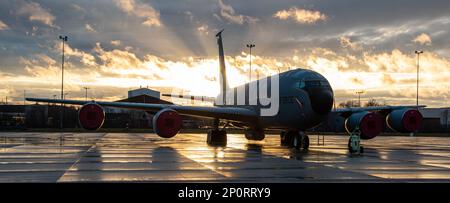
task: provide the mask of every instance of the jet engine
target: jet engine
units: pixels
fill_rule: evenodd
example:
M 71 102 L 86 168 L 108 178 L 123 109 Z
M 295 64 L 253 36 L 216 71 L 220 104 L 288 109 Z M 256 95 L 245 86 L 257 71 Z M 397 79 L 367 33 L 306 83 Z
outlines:
M 361 139 L 365 139 L 365 140 L 374 138 L 375 137 L 382 132 L 383 128 L 383 120 L 381 116 L 379 114 L 372 112 L 362 111 L 364 112 L 360 112 L 352 114 L 351 116 L 346 119 L 345 123 L 345 127 L 348 133 L 350 133 L 354 131 L 357 125 L 359 129 L 361 133 L 361 135 L 360 133 Z
M 100 128 L 103 124 L 104 123 L 105 115 L 103 108 L 99 105 L 95 103 L 87 103 L 80 108 L 78 115 L 79 122 L 82 127 L 87 130 L 96 130 Z
M 422 115 L 418 110 L 409 108 L 404 108 L 406 109 L 401 109 L 392 111 L 386 118 L 386 122 L 389 128 L 395 131 L 400 132 L 413 132 L 417 131 L 420 127 L 422 123 L 422 119 L 423 119 Z
M 156 134 L 161 137 L 166 138 L 170 138 L 174 136 L 179 132 L 182 127 L 182 119 L 180 115 L 175 110 L 169 109 L 162 109 L 154 115 L 153 120 L 153 128 Z

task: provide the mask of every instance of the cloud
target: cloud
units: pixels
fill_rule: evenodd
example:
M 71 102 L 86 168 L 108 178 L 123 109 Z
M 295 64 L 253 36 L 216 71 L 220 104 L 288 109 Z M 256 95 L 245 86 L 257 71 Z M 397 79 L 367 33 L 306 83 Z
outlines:
M 51 65 L 55 65 L 56 63 L 56 61 L 52 58 L 47 55 L 43 54 L 37 54 L 36 56 L 38 59 L 46 64 Z
M 300 24 L 313 24 L 319 21 L 325 21 L 329 18 L 326 15 L 318 11 L 308 10 L 295 7 L 292 7 L 287 10 L 281 10 L 277 12 L 272 17 L 277 18 L 281 20 L 286 20 L 290 19 Z
M 150 5 L 145 3 L 143 3 L 139 0 L 114 0 L 114 3 L 115 1 L 117 7 L 118 7 L 123 11 L 130 15 L 133 15 L 141 18 L 145 18 L 145 21 L 141 24 L 148 26 L 153 26 L 157 27 L 162 26 L 162 24 L 160 20 L 160 13 Z
M 391 75 L 384 73 L 382 76 L 381 80 L 382 80 L 384 84 L 391 85 L 395 84 L 396 82 L 392 77 Z
M 113 40 L 109 42 L 111 43 L 109 44 L 115 45 L 113 46 L 118 46 L 122 44 L 123 43 L 119 40 Z
M 30 1 L 31 2 L 26 2 L 17 10 L 17 14 L 20 15 L 28 16 L 29 21 L 37 21 L 47 25 L 51 27 L 56 27 L 54 24 L 55 16 L 53 16 L 50 12 L 45 9 L 41 7 L 39 3 L 32 2 Z
M 5 30 L 9 29 L 9 26 L 4 23 L 4 22 L 0 20 L 0 32 L 1 30 Z
M 82 7 L 76 4 L 71 4 L 70 6 L 74 9 L 79 12 L 83 12 L 83 13 L 87 11 Z
M 194 14 L 193 16 L 192 12 L 188 11 L 185 11 L 184 14 L 188 17 L 191 22 L 194 20 Z
M 218 89 L 217 78 L 218 70 L 217 66 L 218 62 L 217 57 L 198 59 L 191 57 L 183 57 L 173 61 L 150 54 L 140 57 L 127 48 L 107 50 L 98 43 L 89 53 L 72 48 L 68 46 L 68 55 L 82 59 L 92 57 L 94 65 L 84 68 L 77 68 L 72 64 L 73 60 L 67 60 L 67 86 L 69 91 L 82 93 L 81 86 L 87 85 L 96 89 L 109 89 L 109 93 L 97 95 L 97 99 L 111 99 L 116 98 L 125 93 L 127 88 L 141 85 L 153 87 L 179 88 L 187 91 L 191 94 L 214 96 Z M 344 55 L 325 48 L 314 48 L 306 54 L 297 54 L 293 57 L 275 58 L 253 55 L 252 57 L 253 79 L 258 71 L 261 77 L 275 74 L 279 71 L 286 71 L 289 66 L 293 69 L 301 67 L 317 71 L 327 78 L 336 92 L 337 102 L 349 96 L 354 96 L 354 89 L 362 89 L 366 90 L 365 98 L 374 98 L 392 104 L 407 104 L 414 101 L 415 83 L 411 83 L 415 78 L 414 55 L 409 56 L 396 49 L 390 52 L 376 53 L 367 52 L 361 56 Z M 8 76 L 3 74 L 0 86 L 5 84 L 21 84 L 26 83 L 29 87 L 33 87 L 33 93 L 37 87 L 49 90 L 58 88 L 60 73 L 59 62 L 43 54 L 38 54 L 31 58 L 23 59 L 22 64 L 26 66 L 27 75 Z M 430 106 L 443 106 L 446 100 L 438 102 L 437 98 L 450 98 L 450 91 L 441 91 L 450 85 L 446 78 L 450 77 L 450 73 L 447 68 L 450 64 L 448 60 L 431 53 L 424 53 L 421 81 L 421 92 L 422 100 Z M 227 72 L 231 86 L 242 84 L 248 80 L 248 65 L 249 55 L 244 53 L 234 56 L 226 55 Z M 204 86 L 213 87 L 205 90 Z M 405 65 L 410 69 L 404 69 Z M 352 65 L 358 66 L 360 70 Z M 437 87 L 435 83 L 441 84 Z M 388 68 L 387 64 L 392 64 Z
M 38 2 L 42 10 L 55 15 L 50 24 L 64 26 L 64 32 L 71 36 L 66 47 L 67 80 L 75 87 L 87 84 L 93 87 L 92 91 L 108 90 L 97 96 L 98 100 L 124 96 L 129 87 L 149 86 L 180 87 L 190 91 L 214 96 L 214 88 L 202 89 L 215 85 L 217 77 L 217 46 L 211 34 L 226 24 L 225 43 L 226 61 L 232 86 L 248 81 L 249 59 L 245 43 L 252 41 L 258 44 L 252 57 L 253 79 L 257 69 L 262 76 L 297 68 L 316 70 L 330 80 L 339 100 L 348 94 L 340 94 L 348 90 L 350 97 L 355 97 L 353 89 L 367 89 L 365 96 L 384 99 L 390 104 L 394 103 L 403 104 L 415 103 L 416 57 L 412 40 L 421 33 L 426 33 L 432 41 L 420 58 L 420 83 L 424 104 L 436 106 L 450 105 L 448 98 L 450 93 L 438 89 L 450 89 L 450 64 L 449 33 L 450 18 L 447 14 L 450 3 L 445 1 L 428 4 L 418 1 L 395 5 L 387 1 L 356 4 L 351 1 L 338 4 L 326 1 L 320 1 L 306 7 L 297 4 L 297 10 L 318 11 L 319 20 L 297 21 L 292 1 L 277 1 L 276 5 L 268 0 L 261 0 L 257 2 L 229 0 L 197 1 L 181 4 L 170 1 L 139 0 L 127 1 L 110 0 L 102 1 L 68 1 L 64 3 L 56 3 L 46 0 L 0 0 L 0 10 L 4 11 L 0 18 L 10 29 L 0 33 L 0 88 L 21 92 L 25 89 L 50 97 L 60 84 L 61 49 L 55 31 L 37 20 L 29 21 L 30 14 L 17 14 L 19 9 L 27 2 Z M 163 29 L 151 29 L 142 23 L 155 17 Z M 322 24 L 327 26 L 305 26 L 309 29 L 298 29 L 297 24 Z M 241 26 L 251 23 L 253 19 L 260 19 L 247 30 Z M 87 22 L 98 34 L 88 33 Z M 374 7 L 386 9 L 382 14 Z M 146 5 L 154 9 L 145 9 Z M 355 83 L 355 77 L 360 81 Z
M 85 24 L 85 30 L 88 32 L 96 33 L 97 31 L 89 24 Z
M 204 24 L 198 27 L 197 28 L 198 31 L 202 33 L 205 33 L 207 36 L 209 34 L 208 27 L 208 25 Z
M 351 77 L 350 79 L 350 83 L 351 82 L 356 85 L 363 85 L 364 83 L 365 82 L 361 79 L 357 77 Z
M 370 71 L 377 72 L 400 73 L 411 73 L 415 72 L 416 68 L 416 57 L 412 54 L 406 54 L 396 48 L 390 52 L 391 53 L 387 52 L 375 54 L 365 53 L 363 57 L 364 62 L 368 67 Z M 448 67 L 450 67 L 450 61 L 435 54 L 430 52 L 426 52 L 421 55 L 420 68 L 424 71 L 436 73 L 444 73 L 449 71 Z
M 241 25 L 245 23 L 254 23 L 258 21 L 259 19 L 254 17 L 237 14 L 235 12 L 234 8 L 230 5 L 228 5 L 224 4 L 222 0 L 219 0 L 220 14 L 223 18 L 227 20 L 228 22 Z M 216 18 L 218 17 L 216 14 Z
M 99 64 L 104 71 L 110 71 L 114 73 L 133 74 L 133 70 L 137 70 L 141 68 L 143 63 L 135 54 L 127 51 L 128 50 L 123 50 L 115 49 L 111 51 L 106 51 L 101 47 L 100 43 L 96 43 L 96 46 L 93 51 L 97 54 L 97 56 L 100 60 L 100 64 Z
M 353 60 L 348 57 L 341 56 L 329 49 L 323 48 L 313 48 L 309 54 L 305 55 L 303 59 L 297 59 L 301 64 L 301 61 L 305 61 L 305 66 L 322 73 L 339 72 L 345 71 L 350 69 L 350 62 Z
M 97 65 L 96 61 L 94 56 L 81 50 L 72 48 L 68 43 L 66 43 L 64 48 L 65 54 L 68 57 L 74 57 L 79 58 L 79 62 L 80 62 L 84 65 L 89 66 L 93 66 Z M 54 48 L 59 52 L 57 53 L 61 53 L 62 49 L 62 45 L 61 42 L 57 41 L 56 41 L 54 45 Z
M 413 42 L 418 43 L 424 45 L 430 45 L 432 42 L 431 38 L 428 34 L 424 33 L 422 33 L 412 40 Z
M 347 48 L 354 49 L 352 50 L 357 50 L 361 49 L 361 45 L 359 43 L 353 42 L 347 37 L 343 36 L 342 35 L 339 39 L 339 41 L 342 47 Z

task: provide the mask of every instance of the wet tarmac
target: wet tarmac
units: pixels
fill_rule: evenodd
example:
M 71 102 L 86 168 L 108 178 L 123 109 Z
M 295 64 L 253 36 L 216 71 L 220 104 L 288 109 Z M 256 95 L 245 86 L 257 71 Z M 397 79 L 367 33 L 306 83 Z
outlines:
M 180 134 L 171 139 L 163 139 L 154 134 L 121 133 L 13 133 L 1 132 L 0 137 L 0 182 L 108 182 L 112 181 L 143 182 L 296 182 L 450 182 L 450 138 L 438 137 L 387 137 L 381 136 L 369 141 L 362 141 L 366 152 L 361 156 L 350 156 L 347 151 L 347 136 L 325 136 L 324 143 L 321 136 L 318 144 L 318 135 L 310 135 L 311 146 L 308 152 L 298 151 L 280 146 L 278 135 L 268 135 L 264 141 L 247 141 L 241 134 L 229 134 L 227 147 L 211 147 L 206 145 L 204 134 Z

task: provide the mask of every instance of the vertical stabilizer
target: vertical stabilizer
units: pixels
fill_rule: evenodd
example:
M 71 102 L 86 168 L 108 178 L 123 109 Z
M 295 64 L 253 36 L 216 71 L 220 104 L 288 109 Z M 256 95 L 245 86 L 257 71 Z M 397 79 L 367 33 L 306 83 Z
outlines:
M 220 73 L 220 93 L 223 97 L 223 101 L 226 101 L 226 91 L 228 88 L 226 72 L 225 61 L 224 53 L 223 48 L 222 38 L 221 33 L 222 35 L 223 30 L 222 30 L 216 34 L 217 41 L 219 50 L 219 55 Z

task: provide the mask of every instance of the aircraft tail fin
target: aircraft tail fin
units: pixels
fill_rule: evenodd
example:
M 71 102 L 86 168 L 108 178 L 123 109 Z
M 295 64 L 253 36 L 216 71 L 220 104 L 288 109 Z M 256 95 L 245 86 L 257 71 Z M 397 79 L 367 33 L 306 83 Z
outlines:
M 229 88 L 227 82 L 226 70 L 225 63 L 225 58 L 223 48 L 222 37 L 221 35 L 224 30 L 222 29 L 221 31 L 216 34 L 217 41 L 219 50 L 219 55 L 220 73 L 220 92 L 223 97 L 223 101 L 226 101 L 226 90 Z

